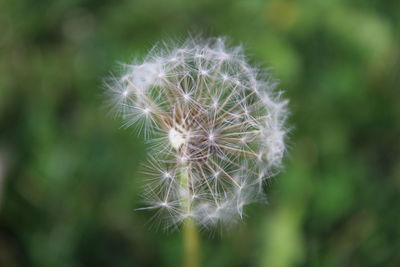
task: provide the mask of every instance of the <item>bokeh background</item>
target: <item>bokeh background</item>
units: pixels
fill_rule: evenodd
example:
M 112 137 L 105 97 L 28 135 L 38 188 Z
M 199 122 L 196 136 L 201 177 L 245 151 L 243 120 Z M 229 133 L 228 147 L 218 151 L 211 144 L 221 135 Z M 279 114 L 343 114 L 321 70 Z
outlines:
M 203 266 L 400 266 L 400 4 L 398 0 L 317 0 L 247 1 L 207 0 L 198 1 L 170 0 L 111 1 L 103 0 L 42 0 L 38 1 L 0 0 L 0 266 L 68 267 L 73 266 L 179 266 L 181 262 L 181 236 L 179 232 L 166 233 L 148 226 L 151 213 L 135 211 L 140 206 L 138 166 L 146 159 L 146 146 L 133 129 L 120 129 L 121 122 L 108 114 L 101 82 L 118 64 L 142 55 L 157 41 L 201 33 L 205 36 L 228 36 L 234 45 L 243 44 L 252 61 L 271 69 L 291 103 L 289 151 L 284 172 L 272 180 L 268 189 L 269 205 L 250 205 L 244 223 L 232 230 L 218 230 L 202 233 Z

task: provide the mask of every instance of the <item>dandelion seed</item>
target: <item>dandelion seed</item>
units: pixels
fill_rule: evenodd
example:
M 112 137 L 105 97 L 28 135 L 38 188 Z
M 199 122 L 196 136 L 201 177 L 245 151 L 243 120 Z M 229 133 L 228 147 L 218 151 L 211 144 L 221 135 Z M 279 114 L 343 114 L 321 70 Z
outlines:
M 191 218 L 200 226 L 207 228 L 220 224 L 225 225 L 239 221 L 243 218 L 245 205 L 263 198 L 262 184 L 272 175 L 279 172 L 285 149 L 287 102 L 281 98 L 281 93 L 275 90 L 276 84 L 268 74 L 249 65 L 246 61 L 241 47 L 228 48 L 221 37 L 205 40 L 188 40 L 179 47 L 160 46 L 153 48 L 141 64 L 127 65 L 125 73 L 119 78 L 114 78 L 107 86 L 127 125 L 136 125 L 145 132 L 145 137 L 154 144 L 147 169 L 148 185 L 144 191 L 147 205 L 144 209 L 163 209 L 167 212 L 157 212 L 156 216 L 164 216 L 160 221 L 165 222 L 167 227 L 179 224 L 186 218 Z
M 206 70 L 199 70 L 200 74 L 204 76 L 207 76 L 208 75 L 208 71 Z

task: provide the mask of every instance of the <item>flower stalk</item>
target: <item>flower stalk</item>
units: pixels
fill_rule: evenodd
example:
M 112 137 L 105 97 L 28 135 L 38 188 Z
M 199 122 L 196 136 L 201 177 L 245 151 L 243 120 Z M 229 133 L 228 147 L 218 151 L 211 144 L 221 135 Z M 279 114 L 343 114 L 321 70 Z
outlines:
M 199 267 L 200 265 L 200 245 L 198 231 L 197 227 L 195 224 L 194 220 L 191 218 L 186 218 L 183 223 L 183 234 L 184 256 L 184 267 Z
M 200 252 L 198 230 L 196 225 L 192 217 L 188 215 L 188 217 L 184 219 L 182 227 L 183 231 L 183 242 L 184 260 L 183 267 L 199 267 Z M 181 200 L 181 208 L 186 211 L 189 215 L 192 211 L 191 204 L 193 196 L 190 178 L 187 166 L 182 164 L 180 176 Z

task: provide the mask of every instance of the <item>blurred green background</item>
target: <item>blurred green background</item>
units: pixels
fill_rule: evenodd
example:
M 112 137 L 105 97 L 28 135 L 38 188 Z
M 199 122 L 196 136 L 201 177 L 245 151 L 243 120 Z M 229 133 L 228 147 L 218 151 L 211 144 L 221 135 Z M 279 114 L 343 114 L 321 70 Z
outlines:
M 152 213 L 133 210 L 140 206 L 138 166 L 146 159 L 146 146 L 132 129 L 120 129 L 121 122 L 108 115 L 102 88 L 102 79 L 121 62 L 125 62 L 142 55 L 157 41 L 201 33 L 205 36 L 228 36 L 234 45 L 243 43 L 252 61 L 270 67 L 291 102 L 289 153 L 284 172 L 272 180 L 268 189 L 269 205 L 253 205 L 248 208 L 246 221 L 234 229 L 202 233 L 203 266 L 400 266 L 400 4 L 398 0 L 338 0 L 270 1 L 248 0 L 237 1 L 215 0 L 190 1 L 180 0 L 159 1 L 53 0 L 0 0 L 0 266 L 8 267 L 21 266 L 181 266 L 181 237 L 179 232 L 168 233 L 149 227 L 148 222 Z

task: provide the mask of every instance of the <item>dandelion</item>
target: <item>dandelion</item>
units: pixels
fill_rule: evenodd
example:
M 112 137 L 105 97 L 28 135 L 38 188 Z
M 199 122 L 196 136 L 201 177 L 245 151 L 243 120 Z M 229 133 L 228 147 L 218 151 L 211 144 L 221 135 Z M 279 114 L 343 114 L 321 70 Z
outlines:
M 244 215 L 243 209 L 247 204 L 265 199 L 263 186 L 267 180 L 279 172 L 285 148 L 287 101 L 281 98 L 281 93 L 275 90 L 277 84 L 269 75 L 248 64 L 241 47 L 228 48 L 223 38 L 214 38 L 205 40 L 191 39 L 176 47 L 165 44 L 153 48 L 142 62 L 124 65 L 123 74 L 119 77 L 112 78 L 107 87 L 113 101 L 126 126 L 136 125 L 151 144 L 151 155 L 146 168 L 147 184 L 144 191 L 146 206 L 142 209 L 155 209 L 158 220 L 167 228 L 187 221 L 190 229 L 195 226 L 210 228 L 219 225 L 231 225 L 241 220 Z
M 241 47 L 229 48 L 223 38 L 213 38 L 208 40 L 190 39 L 178 47 L 166 44 L 155 46 L 142 62 L 123 65 L 124 69 L 122 76 L 112 78 L 106 85 L 114 106 L 123 119 L 126 127 L 135 125 L 144 135 L 151 145 L 151 151 L 145 173 L 148 180 L 144 192 L 146 206 L 140 209 L 155 210 L 156 221 L 168 228 L 183 224 L 186 242 L 189 248 L 187 265 L 195 266 L 197 240 L 195 233 L 195 227 L 210 228 L 220 225 L 225 226 L 233 225 L 244 217 L 244 208 L 247 204 L 265 199 L 263 188 L 267 180 L 279 172 L 285 150 L 287 100 L 281 99 L 281 92 L 276 91 L 277 84 L 269 75 L 248 64 Z
M 142 209 L 158 209 L 163 211 L 158 213 L 167 228 L 178 224 L 189 218 L 198 226 L 208 228 L 217 225 L 230 225 L 242 219 L 244 214 L 243 209 L 246 204 L 264 199 L 263 184 L 281 169 L 282 158 L 285 152 L 285 121 L 287 114 L 287 101 L 281 98 L 281 92 L 274 90 L 277 84 L 271 77 L 248 64 L 241 47 L 228 48 L 221 37 L 207 40 L 190 39 L 178 47 L 171 47 L 165 44 L 152 49 L 142 62 L 124 65 L 124 73 L 106 84 L 118 111 L 124 119 L 125 126 L 136 125 L 152 145 L 150 158 L 147 168 L 148 183 L 145 189 L 145 196 L 148 206 Z

